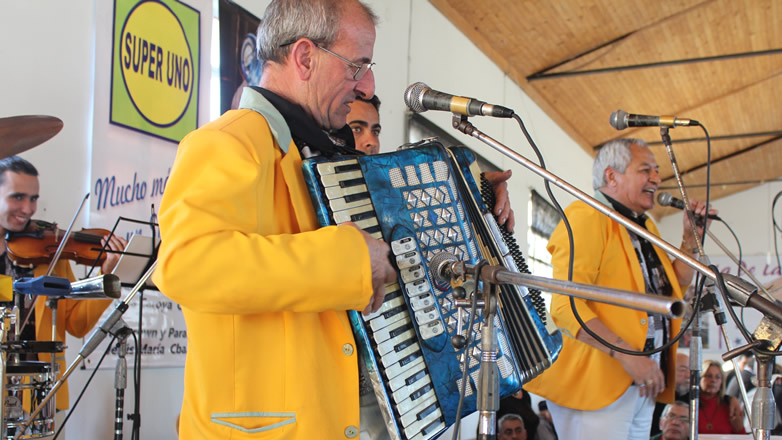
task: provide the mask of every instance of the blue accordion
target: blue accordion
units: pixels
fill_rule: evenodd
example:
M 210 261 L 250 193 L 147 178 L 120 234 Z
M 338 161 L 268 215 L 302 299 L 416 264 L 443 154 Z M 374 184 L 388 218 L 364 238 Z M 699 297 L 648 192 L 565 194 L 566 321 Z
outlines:
M 528 272 L 522 256 L 511 235 L 498 226 L 486 203 L 493 204 L 493 193 L 486 183 L 477 183 L 473 176 L 479 174 L 473 153 L 464 147 L 446 148 L 434 141 L 421 146 L 373 156 L 350 156 L 333 159 L 311 158 L 304 161 L 303 170 L 320 224 L 324 226 L 352 221 L 375 237 L 389 242 L 398 270 L 398 282 L 386 286 L 386 296 L 381 310 L 367 317 L 352 310 L 349 315 L 359 350 L 393 438 L 423 440 L 436 436 L 456 421 L 460 389 L 465 385 L 465 399 L 461 416 L 476 411 L 478 374 L 481 357 L 480 342 L 483 318 L 476 315 L 468 347 L 458 350 L 451 345 L 451 336 L 467 332 L 457 324 L 469 322 L 459 314 L 467 313 L 455 307 L 452 285 L 436 281 L 429 271 L 429 260 L 442 251 L 473 264 L 485 259 L 491 264 L 501 264 L 512 270 Z M 516 286 L 501 286 L 496 323 L 499 350 L 497 356 L 501 396 L 510 395 L 554 362 L 562 346 L 562 337 L 549 316 L 539 292 Z M 462 383 L 464 356 L 467 356 L 467 384 Z

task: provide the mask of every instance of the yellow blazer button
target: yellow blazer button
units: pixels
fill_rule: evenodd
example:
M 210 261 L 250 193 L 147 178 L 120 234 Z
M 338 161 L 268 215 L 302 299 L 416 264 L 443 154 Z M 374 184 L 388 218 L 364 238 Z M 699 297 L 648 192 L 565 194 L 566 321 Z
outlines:
M 345 430 L 345 436 L 348 438 L 356 438 L 358 434 L 359 430 L 354 426 L 350 425 L 352 426 L 348 426 Z M 345 344 L 348 345 L 350 344 Z
M 344 344 L 342 348 L 343 352 L 346 356 L 349 356 L 353 354 L 354 350 L 353 346 L 351 344 L 347 343 L 345 344 Z
M 640 322 L 641 325 L 645 325 L 647 324 L 647 320 L 645 319 L 641 319 Z

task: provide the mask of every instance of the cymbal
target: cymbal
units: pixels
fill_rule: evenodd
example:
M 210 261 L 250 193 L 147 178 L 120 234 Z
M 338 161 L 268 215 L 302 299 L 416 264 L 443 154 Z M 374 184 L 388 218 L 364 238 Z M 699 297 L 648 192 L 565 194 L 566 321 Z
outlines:
M 48 140 L 60 132 L 63 126 L 63 122 L 58 118 L 52 116 L 36 115 L 25 115 L 0 118 L 0 159 L 15 155 L 30 149 Z

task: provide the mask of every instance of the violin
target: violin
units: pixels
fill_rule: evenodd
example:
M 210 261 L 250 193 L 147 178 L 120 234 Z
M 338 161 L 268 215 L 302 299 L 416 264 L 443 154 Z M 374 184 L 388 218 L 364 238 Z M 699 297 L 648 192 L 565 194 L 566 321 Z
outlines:
M 39 220 L 31 220 L 22 232 L 7 232 L 6 237 L 6 245 L 9 258 L 17 265 L 29 265 L 48 264 L 54 256 L 65 234 L 64 230 L 58 229 L 57 224 Z M 79 264 L 88 265 L 96 264 L 101 266 L 107 256 L 106 252 L 101 253 L 102 245 L 100 240 L 111 231 L 94 228 L 72 232 L 62 251 L 60 259 L 72 260 Z

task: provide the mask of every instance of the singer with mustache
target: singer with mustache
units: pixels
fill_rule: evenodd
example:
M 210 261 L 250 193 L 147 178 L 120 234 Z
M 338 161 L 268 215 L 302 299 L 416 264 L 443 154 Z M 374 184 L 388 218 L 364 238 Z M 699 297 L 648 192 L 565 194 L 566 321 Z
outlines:
M 617 352 L 599 343 L 581 328 L 571 309 L 569 296 L 553 294 L 551 315 L 566 337 L 558 360 L 540 376 L 526 385 L 525 389 L 546 398 L 559 438 L 576 439 L 649 439 L 655 400 L 671 404 L 674 400 L 676 345 L 652 356 L 633 356 Z M 649 242 L 581 201 L 576 201 L 565 210 L 572 229 L 574 245 L 573 281 L 655 295 L 662 295 L 681 299 L 695 272 L 683 262 L 670 260 L 666 253 Z M 594 160 L 593 179 L 595 198 L 654 234 L 660 235 L 654 223 L 645 213 L 654 206 L 655 194 L 661 181 L 654 156 L 644 141 L 637 139 L 616 139 L 604 145 Z M 659 347 L 679 331 L 681 320 L 663 318 L 638 311 L 576 298 L 576 310 L 588 327 L 606 341 L 624 349 L 636 351 Z M 570 254 L 568 232 L 560 221 L 548 244 L 555 279 L 567 279 Z M 681 250 L 692 255 L 696 252 L 696 240 L 684 219 Z M 706 205 L 693 200 L 694 213 L 706 215 Z

